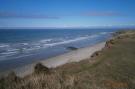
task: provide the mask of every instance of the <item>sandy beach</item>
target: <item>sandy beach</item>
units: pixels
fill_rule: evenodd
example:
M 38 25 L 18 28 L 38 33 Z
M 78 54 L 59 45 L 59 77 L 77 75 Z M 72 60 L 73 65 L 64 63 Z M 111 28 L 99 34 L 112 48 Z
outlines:
M 82 48 L 81 48 L 77 50 L 72 51 L 68 53 L 66 53 L 62 55 L 51 58 L 40 62 L 42 63 L 48 67 L 50 67 L 48 68 L 52 67 L 50 68 L 55 67 L 65 64 L 65 63 L 76 62 L 89 58 L 90 58 L 91 55 L 95 52 L 100 50 L 104 47 L 105 43 L 106 42 L 100 43 L 93 46 Z
M 43 60 L 44 61 L 38 61 L 40 62 L 44 65 L 50 68 L 54 68 L 58 66 L 60 66 L 64 64 L 72 62 L 76 62 L 87 59 L 88 58 L 90 58 L 93 53 L 97 51 L 102 50 L 103 47 L 104 49 L 105 43 L 106 42 L 101 42 L 103 43 L 99 43 L 95 45 L 91 46 L 78 49 L 64 54 L 58 56 Z M 14 70 L 17 74 L 19 76 L 24 76 L 29 74 L 33 72 L 34 68 L 34 67 L 36 63 L 34 63 L 23 67 L 14 69 Z

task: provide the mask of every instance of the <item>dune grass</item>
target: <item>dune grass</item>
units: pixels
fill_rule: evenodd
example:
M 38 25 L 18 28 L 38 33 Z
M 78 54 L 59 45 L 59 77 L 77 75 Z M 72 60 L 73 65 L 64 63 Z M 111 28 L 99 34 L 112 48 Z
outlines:
M 42 64 L 41 63 L 39 67 L 35 67 L 38 72 L 38 73 L 33 72 L 33 74 L 31 74 L 22 78 L 17 77 L 14 73 L 9 74 L 9 76 L 1 78 L 0 81 L 0 89 L 135 89 L 135 31 L 128 31 L 124 32 L 120 32 L 116 34 L 118 35 L 110 41 L 107 41 L 107 44 L 105 48 L 100 52 L 96 55 L 92 56 L 92 58 L 75 63 L 69 63 L 54 69 L 50 69 L 50 71 L 48 68 L 42 66 Z M 42 67 L 42 69 L 41 70 L 38 68 Z M 49 73 L 48 74 L 48 69 L 49 71 Z

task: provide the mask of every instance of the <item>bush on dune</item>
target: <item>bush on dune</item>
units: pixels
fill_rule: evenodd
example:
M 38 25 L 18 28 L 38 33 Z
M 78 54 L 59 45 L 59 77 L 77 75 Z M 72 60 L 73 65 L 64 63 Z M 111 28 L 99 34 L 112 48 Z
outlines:
M 40 63 L 38 63 L 35 65 L 34 72 L 38 74 L 39 73 L 50 73 L 50 69 L 42 64 Z

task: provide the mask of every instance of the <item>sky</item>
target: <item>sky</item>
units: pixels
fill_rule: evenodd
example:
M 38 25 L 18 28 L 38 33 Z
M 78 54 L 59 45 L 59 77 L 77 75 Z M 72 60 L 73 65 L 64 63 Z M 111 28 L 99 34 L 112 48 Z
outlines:
M 71 27 L 128 27 L 132 26 L 135 27 L 135 0 L 0 0 L 0 28 L 12 28 L 21 27 L 19 28 L 26 27 L 32 27 L 32 28 L 36 27 L 43 28 L 50 27 L 55 28 Z

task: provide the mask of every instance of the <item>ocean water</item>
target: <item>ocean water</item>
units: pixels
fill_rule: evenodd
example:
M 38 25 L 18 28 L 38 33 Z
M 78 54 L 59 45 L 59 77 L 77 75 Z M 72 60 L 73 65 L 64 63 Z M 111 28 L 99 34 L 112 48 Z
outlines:
M 38 62 L 40 60 L 46 59 L 50 57 L 54 56 L 71 51 L 72 50 L 67 49 L 67 47 L 71 46 L 75 47 L 80 48 L 96 44 L 97 43 L 102 42 L 110 38 L 112 33 L 118 30 L 116 29 L 32 29 L 34 30 L 30 29 L 1 29 L 0 32 L 0 71 L 3 71 L 26 65 L 34 62 Z

